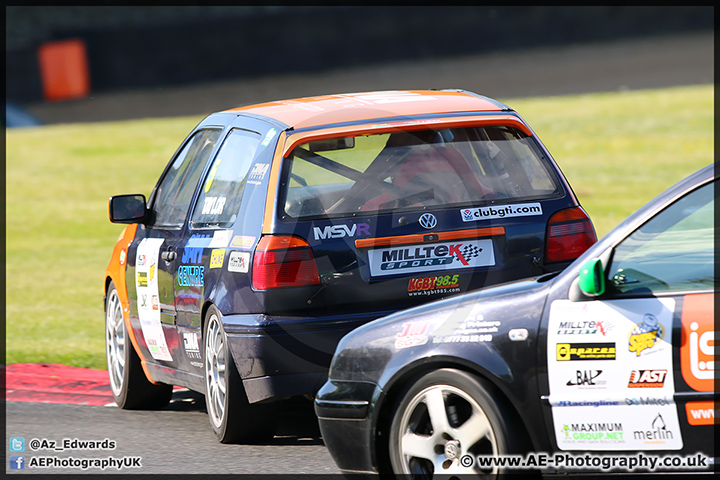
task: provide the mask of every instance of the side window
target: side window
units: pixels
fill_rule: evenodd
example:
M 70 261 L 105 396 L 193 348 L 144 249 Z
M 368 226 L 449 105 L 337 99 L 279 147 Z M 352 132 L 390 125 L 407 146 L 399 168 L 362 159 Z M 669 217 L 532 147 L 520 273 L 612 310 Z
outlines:
M 152 209 L 153 209 L 154 226 L 173 227 L 178 227 L 183 224 L 199 178 L 213 148 L 217 142 L 221 132 L 220 130 L 202 130 L 194 134 L 177 156 L 158 187 Z
M 651 294 L 656 292 L 711 289 L 715 286 L 714 263 L 714 183 L 710 183 L 690 193 L 668 207 L 637 230 L 616 247 L 609 270 L 610 284 L 615 292 L 623 294 Z
M 236 219 L 244 189 L 247 181 L 248 173 L 261 139 L 259 134 L 245 130 L 233 129 L 219 150 L 203 186 L 191 220 L 191 227 L 225 227 L 232 226 Z

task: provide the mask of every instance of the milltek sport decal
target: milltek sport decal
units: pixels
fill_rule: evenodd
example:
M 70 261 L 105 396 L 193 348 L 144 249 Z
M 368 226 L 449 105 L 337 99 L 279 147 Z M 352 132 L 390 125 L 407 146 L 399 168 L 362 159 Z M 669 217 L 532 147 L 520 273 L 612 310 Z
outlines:
M 483 207 L 481 208 L 468 208 L 460 210 L 461 216 L 464 222 L 492 219 L 511 217 L 542 215 L 542 208 L 540 203 L 529 203 L 523 204 Z
M 368 250 L 370 272 L 372 276 L 384 276 L 398 274 L 408 274 L 432 271 L 481 267 L 495 265 L 495 261 L 492 240 L 488 239 L 453 242 L 416 246 L 401 246 Z

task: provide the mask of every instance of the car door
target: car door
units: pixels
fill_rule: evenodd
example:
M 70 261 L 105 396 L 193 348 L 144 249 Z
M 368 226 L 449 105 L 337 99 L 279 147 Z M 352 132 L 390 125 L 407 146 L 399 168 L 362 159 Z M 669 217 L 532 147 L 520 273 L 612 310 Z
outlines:
M 711 457 L 714 420 L 714 387 L 713 382 L 715 346 L 713 290 L 715 284 L 714 265 L 714 182 L 708 182 L 678 199 L 598 257 L 604 265 L 605 292 L 590 301 L 554 300 L 551 305 L 548 326 L 548 377 L 553 421 L 550 436 L 560 450 L 615 451 L 662 451 L 683 454 L 701 453 Z
M 141 348 L 145 348 L 146 359 L 175 367 L 179 342 L 176 330 L 177 314 L 175 304 L 175 279 L 179 262 L 178 253 L 184 242 L 186 227 L 186 217 L 202 171 L 221 133 L 220 129 L 202 129 L 191 135 L 168 166 L 152 195 L 149 202 L 150 218 L 148 223 L 139 227 L 135 238 L 129 250 L 127 289 L 131 305 L 131 315 L 134 326 L 142 332 Z
M 241 213 L 240 209 L 246 185 L 255 182 L 251 168 L 263 138 L 260 133 L 243 128 L 232 128 L 223 139 L 217 153 L 212 160 L 207 173 L 201 182 L 197 199 L 190 215 L 186 241 L 178 255 L 178 267 L 175 297 L 178 333 L 182 344 L 182 354 L 178 360 L 183 370 L 198 373 L 202 371 L 201 347 L 202 343 L 202 306 L 204 301 L 229 302 L 227 296 L 232 297 L 235 285 L 218 284 L 224 267 L 232 261 L 234 251 L 227 252 L 233 238 L 233 228 Z M 228 271 L 233 271 L 229 265 Z

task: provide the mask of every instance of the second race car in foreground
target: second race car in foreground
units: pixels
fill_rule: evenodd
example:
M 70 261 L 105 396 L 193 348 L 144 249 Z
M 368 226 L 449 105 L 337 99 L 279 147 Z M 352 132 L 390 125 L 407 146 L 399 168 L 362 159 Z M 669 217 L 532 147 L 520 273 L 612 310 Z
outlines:
M 567 473 L 690 471 L 710 473 L 714 457 L 716 335 L 714 321 L 714 203 L 717 180 L 712 164 L 668 189 L 628 218 L 562 272 L 495 286 L 403 311 L 361 326 L 341 339 L 331 364 L 328 381 L 317 394 L 315 404 L 323 439 L 342 471 L 404 474 L 413 478 L 521 471 L 521 466 L 545 473 Z M 507 462 L 512 458 L 522 462 L 513 470 Z

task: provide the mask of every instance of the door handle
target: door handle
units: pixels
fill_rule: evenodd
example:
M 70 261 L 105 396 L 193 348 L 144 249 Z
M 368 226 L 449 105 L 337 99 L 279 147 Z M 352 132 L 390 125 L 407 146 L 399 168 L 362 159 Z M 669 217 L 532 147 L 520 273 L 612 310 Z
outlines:
M 168 250 L 170 251 L 165 251 L 161 253 L 161 259 L 167 262 L 171 262 L 175 260 L 177 257 L 177 253 L 172 250 Z

